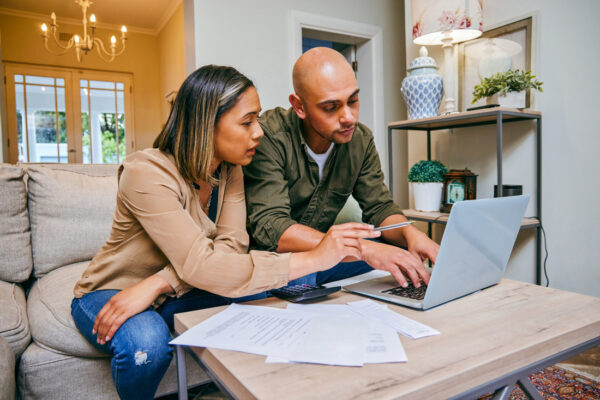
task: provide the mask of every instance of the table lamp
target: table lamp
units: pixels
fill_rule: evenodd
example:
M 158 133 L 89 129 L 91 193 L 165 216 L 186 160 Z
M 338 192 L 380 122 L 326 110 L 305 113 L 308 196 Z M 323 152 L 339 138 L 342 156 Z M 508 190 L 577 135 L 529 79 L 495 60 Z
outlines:
M 445 96 L 443 113 L 457 112 L 455 93 L 456 72 L 453 57 L 453 48 L 454 44 L 477 38 L 482 33 L 483 19 L 483 9 L 482 0 L 411 0 L 412 14 L 412 35 L 414 43 L 420 45 L 443 45 L 445 61 L 443 79 Z

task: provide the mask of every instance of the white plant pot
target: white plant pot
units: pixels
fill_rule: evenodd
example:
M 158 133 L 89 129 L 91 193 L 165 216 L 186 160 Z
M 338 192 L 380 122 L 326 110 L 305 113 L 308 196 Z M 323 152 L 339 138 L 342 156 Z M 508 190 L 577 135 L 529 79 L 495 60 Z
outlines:
M 413 196 L 415 209 L 419 211 L 425 211 L 427 212 L 440 210 L 442 195 L 443 183 L 434 182 L 432 183 L 427 183 L 411 182 Z
M 503 107 L 520 109 L 525 108 L 526 98 L 526 90 L 518 92 L 498 93 L 491 96 L 487 97 L 487 104 L 498 104 Z

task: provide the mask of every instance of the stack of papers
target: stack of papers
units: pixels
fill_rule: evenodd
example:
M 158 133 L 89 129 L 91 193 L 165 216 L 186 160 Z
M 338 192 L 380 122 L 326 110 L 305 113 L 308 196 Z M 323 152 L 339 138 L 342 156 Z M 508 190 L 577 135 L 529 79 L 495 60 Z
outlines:
M 287 309 L 257 306 L 233 304 L 223 311 L 198 324 L 170 342 L 170 344 L 213 348 L 238 351 L 267 356 L 267 362 L 298 362 L 348 366 L 361 366 L 366 363 L 379 363 L 406 362 L 407 358 L 396 331 L 414 338 L 429 336 L 439 332 L 400 315 L 370 300 L 365 300 L 342 305 L 320 304 L 303 305 L 289 304 Z

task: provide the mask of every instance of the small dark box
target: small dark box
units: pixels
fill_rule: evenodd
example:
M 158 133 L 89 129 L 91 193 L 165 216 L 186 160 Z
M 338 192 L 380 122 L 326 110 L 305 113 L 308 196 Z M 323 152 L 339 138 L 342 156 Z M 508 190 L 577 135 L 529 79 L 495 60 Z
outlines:
M 512 196 L 522 195 L 522 185 L 502 185 L 503 189 L 502 194 L 503 197 Z M 498 189 L 497 185 L 494 185 L 494 197 L 498 197 Z

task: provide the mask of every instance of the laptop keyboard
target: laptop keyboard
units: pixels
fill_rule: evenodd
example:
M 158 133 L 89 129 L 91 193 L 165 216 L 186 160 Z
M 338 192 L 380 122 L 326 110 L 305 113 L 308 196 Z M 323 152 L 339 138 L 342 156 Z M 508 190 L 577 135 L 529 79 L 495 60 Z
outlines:
M 382 291 L 382 293 L 390 294 L 396 296 L 409 298 L 417 300 L 423 300 L 426 292 L 427 286 L 423 284 L 418 288 L 414 287 L 414 286 L 410 281 L 406 288 L 400 286 Z

